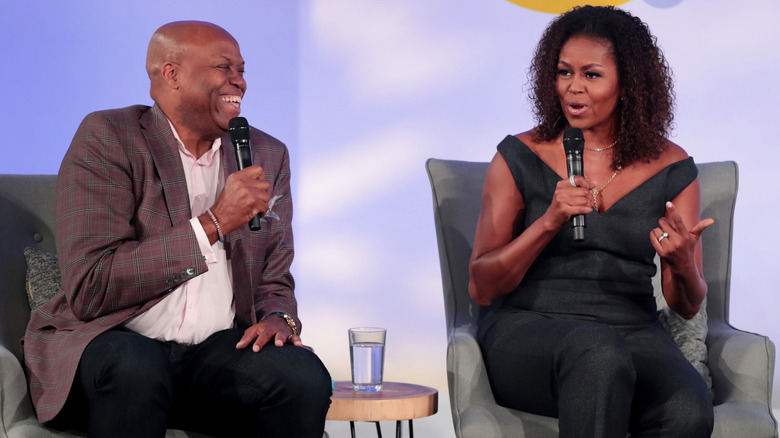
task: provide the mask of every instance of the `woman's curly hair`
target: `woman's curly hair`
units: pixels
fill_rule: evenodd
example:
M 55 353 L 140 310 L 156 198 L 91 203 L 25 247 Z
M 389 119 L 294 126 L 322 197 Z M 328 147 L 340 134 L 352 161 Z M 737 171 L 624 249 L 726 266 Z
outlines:
M 579 6 L 553 20 L 544 33 L 537 47 L 528 75 L 532 87 L 529 96 L 534 106 L 534 112 L 538 125 L 535 130 L 535 141 L 549 141 L 554 139 L 568 126 L 556 89 L 559 54 L 563 45 L 573 36 L 584 36 L 607 40 L 611 43 L 617 67 L 621 97 L 616 108 L 616 151 L 612 167 L 627 166 L 639 161 L 647 162 L 658 157 L 665 148 L 667 136 L 673 126 L 674 95 L 671 69 L 646 24 L 625 11 L 612 7 Z

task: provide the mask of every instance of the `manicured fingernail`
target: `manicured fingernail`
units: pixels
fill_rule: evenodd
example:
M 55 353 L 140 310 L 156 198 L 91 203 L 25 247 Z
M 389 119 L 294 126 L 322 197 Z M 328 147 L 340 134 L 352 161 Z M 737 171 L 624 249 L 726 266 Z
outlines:
M 667 201 L 666 206 L 668 208 L 672 208 L 673 206 L 673 205 L 671 201 Z

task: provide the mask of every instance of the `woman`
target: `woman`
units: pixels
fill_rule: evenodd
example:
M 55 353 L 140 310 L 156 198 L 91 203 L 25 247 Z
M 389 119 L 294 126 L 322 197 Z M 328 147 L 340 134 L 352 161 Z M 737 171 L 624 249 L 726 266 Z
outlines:
M 700 219 L 700 194 L 695 164 L 683 149 L 666 138 L 673 122 L 673 90 L 668 65 L 644 22 L 613 7 L 580 7 L 560 16 L 550 24 L 539 44 L 529 73 L 538 127 L 503 140 L 488 169 L 470 269 L 470 294 L 479 305 L 488 305 L 501 298 L 501 304 L 481 322 L 478 335 L 495 397 L 502 406 L 559 418 L 560 437 L 681 436 L 710 436 L 713 425 L 712 403 L 704 381 L 684 357 L 657 319 L 651 279 L 655 273 L 654 254 L 660 255 L 663 293 L 670 307 L 685 318 L 696 315 L 708 290 L 702 275 L 700 233 L 714 221 Z M 568 177 L 562 137 L 568 127 L 581 129 L 584 135 L 583 176 Z M 569 220 L 579 214 L 586 215 L 585 241 L 575 243 Z

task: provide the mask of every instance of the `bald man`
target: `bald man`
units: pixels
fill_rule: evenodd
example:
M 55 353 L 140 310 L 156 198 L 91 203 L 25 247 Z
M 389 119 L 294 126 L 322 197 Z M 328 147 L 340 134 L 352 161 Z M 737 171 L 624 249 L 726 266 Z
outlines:
M 281 142 L 254 128 L 250 130 L 254 165 L 238 172 L 235 155 L 226 132 L 230 120 L 239 115 L 246 86 L 243 61 L 237 41 L 221 27 L 205 22 L 177 22 L 164 25 L 151 37 L 146 61 L 153 107 L 139 105 L 89 114 L 82 122 L 63 161 L 58 178 L 55 211 L 57 248 L 63 280 L 60 292 L 32 314 L 23 343 L 31 395 L 40 421 L 58 428 L 85 429 L 90 437 L 163 437 L 167 428 L 185 428 L 219 436 L 322 437 L 331 391 L 330 375 L 316 355 L 302 344 L 293 279 L 289 270 L 293 258 L 292 207 L 288 150 Z M 250 231 L 246 223 L 255 215 L 267 213 L 271 197 L 279 197 L 272 209 L 280 219 L 264 222 L 259 231 Z

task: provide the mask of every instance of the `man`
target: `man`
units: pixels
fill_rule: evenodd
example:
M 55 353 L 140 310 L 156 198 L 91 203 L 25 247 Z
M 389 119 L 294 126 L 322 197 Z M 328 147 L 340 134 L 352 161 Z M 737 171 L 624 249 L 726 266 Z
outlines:
M 257 129 L 250 129 L 254 165 L 239 172 L 227 132 L 229 120 L 239 115 L 246 84 L 243 76 L 244 62 L 235 39 L 221 27 L 205 22 L 174 22 L 157 29 L 148 47 L 147 62 L 153 108 L 141 105 L 89 114 L 81 124 L 66 155 L 58 177 L 55 209 L 57 248 L 63 280 L 62 291 L 33 314 L 23 342 L 31 395 L 40 421 L 73 428 L 81 421 L 91 437 L 161 437 L 169 427 L 193 429 L 221 436 L 322 437 L 332 381 L 321 361 L 302 344 L 290 266 L 293 256 L 289 159 L 285 145 Z M 272 210 L 280 219 L 264 222 L 260 231 L 250 231 L 246 223 L 257 214 L 267 214 L 271 197 L 279 197 Z

